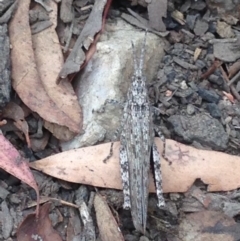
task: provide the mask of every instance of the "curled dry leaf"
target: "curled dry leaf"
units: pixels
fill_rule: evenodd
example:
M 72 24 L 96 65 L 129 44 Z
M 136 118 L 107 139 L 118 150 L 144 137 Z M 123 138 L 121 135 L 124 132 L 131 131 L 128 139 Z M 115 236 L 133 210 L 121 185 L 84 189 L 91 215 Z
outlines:
M 240 187 L 240 178 L 239 180 L 240 167 L 239 163 L 240 157 L 226 154 L 221 152 L 203 150 L 199 150 L 190 146 L 181 144 L 172 140 L 166 140 L 165 154 L 166 160 L 162 156 L 163 189 L 165 193 L 174 192 L 185 192 L 189 189 L 196 179 L 201 179 L 208 187 L 208 191 L 227 191 L 236 189 Z M 109 155 L 110 143 L 67 151 L 59 154 L 48 157 L 30 164 L 31 167 L 57 178 L 76 183 L 80 183 L 107 188 L 122 189 L 119 161 L 119 143 L 115 142 L 113 148 L 113 155 L 106 164 L 102 161 Z M 162 153 L 162 143 L 159 138 L 155 139 L 159 152 Z M 155 192 L 155 188 L 152 176 L 150 182 L 150 192 Z
M 50 136 L 49 132 L 44 132 L 42 138 L 31 138 L 31 147 L 34 152 L 36 152 L 44 150 L 48 143 L 49 138 Z
M 34 178 L 27 162 L 27 161 L 22 158 L 18 152 L 6 138 L 1 134 L 0 135 L 0 168 L 1 168 L 30 186 L 36 191 L 37 195 L 37 207 L 36 212 L 38 215 L 39 201 L 39 192 L 38 187 Z
M 72 136 L 80 132 L 82 126 L 81 113 L 76 97 L 70 85 L 66 84 L 63 86 L 58 87 L 52 83 L 57 79 L 57 73 L 61 68 L 61 64 L 63 63 L 63 59 L 60 53 L 61 51 L 59 43 L 53 32 L 53 28 L 44 31 L 44 35 L 44 39 L 35 37 L 35 47 L 38 48 L 45 46 L 44 48 L 36 52 L 36 60 L 33 50 L 32 38 L 29 23 L 29 10 L 30 0 L 19 0 L 18 7 L 13 18 L 10 23 L 9 29 L 9 33 L 12 46 L 11 56 L 12 64 L 12 83 L 13 87 L 23 101 L 32 111 L 36 112 L 46 121 L 45 126 L 47 128 L 57 137 L 64 140 L 68 140 L 72 138 Z M 63 131 L 59 131 L 59 126 L 62 126 Z
M 124 241 L 124 238 L 116 221 L 107 203 L 100 194 L 96 194 L 94 200 L 94 205 L 96 212 L 96 214 L 97 222 L 101 238 L 102 241 L 110 241 L 115 240 Z
M 233 95 L 231 95 L 231 94 L 224 91 L 222 91 L 224 95 L 228 98 L 229 101 L 230 99 L 231 103 L 235 104 L 233 103 L 235 103 Z
M 13 102 L 9 102 L 5 108 L 4 109 L 2 115 L 4 118 L 8 118 L 14 120 L 14 124 L 18 129 L 24 133 L 28 147 L 31 148 L 31 145 L 29 135 L 29 129 L 28 124 L 25 120 L 24 112 L 20 106 Z
M 62 239 L 58 233 L 54 230 L 52 226 L 51 221 L 49 218 L 49 210 L 51 203 L 47 203 L 40 207 L 39 213 L 39 217 L 37 218 L 32 214 L 28 215 L 20 225 L 17 232 L 17 240 L 20 241 L 31 241 L 35 240 L 50 241 L 62 241 Z
M 49 14 L 50 20 L 53 24 L 50 28 L 48 28 L 41 32 L 33 35 L 32 38 L 36 62 L 40 78 L 44 86 L 45 91 L 51 98 L 57 106 L 69 119 L 65 122 L 63 127 L 53 124 L 44 122 L 44 126 L 50 131 L 59 139 L 63 140 L 67 140 L 71 139 L 74 135 L 67 127 L 73 124 L 80 128 L 81 124 L 82 116 L 81 110 L 77 98 L 70 82 L 66 81 L 63 81 L 58 84 L 56 82 L 59 73 L 63 65 L 64 61 L 62 53 L 61 48 L 57 34 L 55 30 L 57 23 L 58 5 L 53 0 L 48 3 L 52 10 Z M 39 4 L 36 8 L 40 8 Z M 55 64 L 48 64 L 53 63 Z

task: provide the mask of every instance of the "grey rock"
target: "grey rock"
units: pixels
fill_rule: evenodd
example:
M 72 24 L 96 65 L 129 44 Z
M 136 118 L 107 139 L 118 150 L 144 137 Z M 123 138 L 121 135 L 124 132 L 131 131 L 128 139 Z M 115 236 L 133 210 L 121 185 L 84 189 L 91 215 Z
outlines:
M 240 58 L 240 48 L 234 43 L 229 43 L 217 42 L 219 43 L 214 43 L 213 47 L 214 53 L 215 58 L 216 58 L 223 61 L 224 62 L 234 62 L 238 59 Z
M 188 104 L 187 107 L 187 112 L 189 115 L 193 115 L 195 112 L 195 108 L 192 104 Z
M 0 198 L 4 200 L 5 198 L 6 200 L 7 195 L 8 197 L 9 191 L 4 188 L 5 187 L 0 186 Z
M 208 103 L 206 106 L 207 109 L 212 117 L 217 118 L 221 118 L 221 112 L 218 106 L 219 105 L 217 105 L 214 103 Z
M 192 1 L 191 8 L 192 9 L 199 10 L 199 11 L 203 10 L 206 6 L 206 5 L 205 1 L 199 0 L 197 1 Z
M 149 241 L 149 239 L 145 236 L 141 236 L 139 240 L 140 241 Z
M 197 59 L 195 63 L 196 65 L 199 69 L 202 69 L 206 67 L 206 63 L 203 61 L 199 59 L 198 60 Z
M 138 241 L 139 239 L 136 235 L 128 234 L 127 233 L 124 237 L 126 241 Z
M 224 150 L 227 146 L 228 136 L 224 129 L 222 125 L 218 120 L 213 118 L 207 114 L 203 113 L 202 114 L 198 114 L 194 116 L 188 116 L 174 115 L 168 118 L 168 122 L 172 125 L 174 132 L 185 141 L 191 143 L 194 141 L 196 141 L 203 145 L 208 146 L 216 150 Z
M 11 83 L 10 72 L 10 46 L 8 34 L 7 24 L 2 24 L 4 25 L 0 25 L 0 59 L 1 57 L 0 66 L 0 107 L 4 107 L 10 100 Z
M 222 76 L 218 76 L 218 75 L 213 74 L 208 77 L 209 82 L 210 82 L 219 86 L 223 85 L 224 81 Z
M 136 29 L 119 18 L 112 26 L 109 22 L 106 26 L 106 31 L 97 45 L 97 49 L 94 55 L 77 79 L 76 90 L 80 105 L 82 106 L 84 119 L 83 126 L 84 133 L 76 137 L 71 141 L 66 143 L 62 143 L 63 150 L 68 150 L 74 148 L 78 148 L 87 145 L 92 145 L 102 140 L 104 135 L 108 139 L 113 139 L 114 133 L 119 127 L 122 113 L 122 105 L 125 100 L 127 91 L 130 84 L 133 71 L 133 61 L 131 41 L 132 40 L 138 53 L 141 48 L 145 33 Z M 148 83 L 157 75 L 157 71 L 164 53 L 163 49 L 165 45 L 164 40 L 154 34 L 148 33 L 146 45 L 145 70 Z M 118 106 L 109 104 L 103 108 L 105 101 L 109 99 L 116 100 L 119 104 Z M 104 109 L 106 111 L 100 111 Z
M 213 90 L 207 90 L 203 88 L 199 87 L 198 89 L 198 93 L 202 98 L 202 99 L 211 103 L 218 103 L 220 99 L 220 96 L 216 94 Z
M 13 219 L 11 215 L 7 204 L 6 201 L 3 201 L 1 204 L 1 209 L 2 211 L 0 217 L 0 223 L 3 225 L 1 225 L 3 237 L 5 238 L 5 240 L 10 237 L 10 235 L 13 229 Z
M 204 35 L 207 31 L 209 26 L 207 22 L 200 19 L 199 18 L 196 22 L 194 29 L 194 33 L 198 36 L 200 36 Z
M 193 15 L 187 14 L 186 19 L 186 21 L 190 29 L 193 30 L 193 29 L 195 25 L 196 20 L 199 16 L 199 14 Z

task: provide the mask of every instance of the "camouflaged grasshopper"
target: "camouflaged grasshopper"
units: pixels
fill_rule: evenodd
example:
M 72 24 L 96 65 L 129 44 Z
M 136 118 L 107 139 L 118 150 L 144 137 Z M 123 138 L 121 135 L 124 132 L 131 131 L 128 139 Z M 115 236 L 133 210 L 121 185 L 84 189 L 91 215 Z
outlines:
M 145 234 L 146 227 L 149 189 L 150 161 L 152 153 L 154 172 L 154 176 L 158 201 L 158 206 L 161 207 L 165 205 L 162 189 L 162 179 L 160 167 L 160 156 L 154 141 L 154 131 L 151 107 L 146 86 L 146 78 L 143 72 L 143 66 L 146 48 L 146 42 L 147 30 L 146 32 L 140 57 L 138 63 L 136 55 L 136 51 L 133 43 L 132 43 L 134 66 L 134 73 L 133 73 L 131 85 L 128 91 L 127 98 L 124 108 L 121 124 L 120 145 L 120 158 L 121 174 L 123 186 L 124 200 L 123 209 L 131 209 L 131 213 L 134 225 L 137 230 Z

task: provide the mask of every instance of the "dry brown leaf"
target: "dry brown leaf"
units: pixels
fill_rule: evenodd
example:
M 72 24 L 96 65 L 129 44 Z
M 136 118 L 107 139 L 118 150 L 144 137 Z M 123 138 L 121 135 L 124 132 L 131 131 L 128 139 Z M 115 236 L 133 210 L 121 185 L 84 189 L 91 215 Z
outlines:
M 44 150 L 48 143 L 49 138 L 50 136 L 49 132 L 44 132 L 42 138 L 30 138 L 31 142 L 31 149 L 35 152 L 41 151 Z
M 23 182 L 27 184 L 35 190 L 37 194 L 37 203 L 36 214 L 38 214 L 39 204 L 39 192 L 37 184 L 28 165 L 27 161 L 23 158 L 7 139 L 1 134 L 0 135 L 0 168 L 1 168 L 12 175 L 19 179 Z
M 202 240 L 209 241 L 235 241 L 240 239 L 239 230 L 239 224 L 234 221 L 234 219 L 220 212 L 210 211 L 202 211 L 191 214 L 187 215 L 181 222 L 179 228 L 179 236 L 180 240 L 199 241 L 204 241 Z
M 165 156 L 168 160 L 162 159 L 163 188 L 165 193 L 174 192 L 185 192 L 189 189 L 196 179 L 200 178 L 204 183 L 209 185 L 208 188 L 209 191 L 226 191 L 236 189 L 240 187 L 240 181 L 239 177 L 240 169 L 240 157 L 226 154 L 221 152 L 203 150 L 199 150 L 190 146 L 181 144 L 172 140 L 166 140 Z M 119 143 L 115 142 L 113 148 L 113 155 L 106 164 L 102 161 L 109 155 L 110 143 L 67 151 L 56 155 L 51 156 L 41 160 L 31 163 L 31 167 L 57 178 L 76 183 L 81 183 L 94 186 L 117 189 L 122 189 L 119 161 Z M 159 138 L 155 138 L 160 153 L 162 153 L 162 143 Z M 150 191 L 155 193 L 155 187 L 153 182 L 153 178 L 150 179 Z
M 7 118 L 14 120 L 14 124 L 18 129 L 24 133 L 28 147 L 31 148 L 31 145 L 29 135 L 29 129 L 28 124 L 25 120 L 25 117 L 23 109 L 20 106 L 13 102 L 9 102 L 5 108 L 4 109 L 2 115 L 2 117 Z
M 65 113 L 62 105 L 66 105 L 69 107 L 68 103 L 63 102 L 70 100 L 61 93 L 63 98 L 61 104 L 54 102 L 56 99 L 51 97 L 47 92 L 41 80 L 38 72 L 32 45 L 31 32 L 29 24 L 29 10 L 30 0 L 19 0 L 19 4 L 14 16 L 9 25 L 9 34 L 12 46 L 11 56 L 12 64 L 12 77 L 13 81 L 12 83 L 13 87 L 23 101 L 32 111 L 36 112 L 45 120 L 55 125 L 54 129 L 56 129 L 56 125 L 62 126 L 66 129 L 68 129 L 75 134 L 79 133 L 82 125 L 80 117 L 79 115 L 78 119 L 72 117 L 69 113 Z M 69 105 L 75 107 L 78 113 L 79 106 L 74 106 L 74 101 Z M 46 62 L 50 66 L 54 66 L 55 62 Z M 52 38 L 52 44 L 58 45 L 58 43 L 54 43 Z M 65 140 L 70 137 L 64 135 Z M 50 54 L 55 56 L 51 49 Z M 72 96 L 72 100 L 77 97 Z
M 31 148 L 31 144 L 29 136 L 29 130 L 28 123 L 24 120 L 19 120 L 15 122 L 14 121 L 14 125 L 20 130 L 24 133 L 28 147 L 29 148 Z
M 222 91 L 224 95 L 228 98 L 229 101 L 232 101 L 230 102 L 234 104 L 235 102 L 233 95 L 224 91 Z
M 96 214 L 97 222 L 101 238 L 102 241 L 111 241 L 113 240 L 124 241 L 124 239 L 120 229 L 109 207 L 107 203 L 100 194 L 96 194 L 94 200 L 94 205 L 96 212 Z
M 70 82 L 66 81 L 61 81 L 58 85 L 56 82 L 59 73 L 64 63 L 63 55 L 61 50 L 61 46 L 57 35 L 55 29 L 57 25 L 57 21 L 58 5 L 54 1 L 50 1 L 49 5 L 53 11 L 49 13 L 50 20 L 53 24 L 52 26 L 32 36 L 33 46 L 35 55 L 36 63 L 41 81 L 42 81 L 44 88 L 46 92 L 51 98 L 57 106 L 63 113 L 70 118 L 72 122 L 81 126 L 82 113 L 76 96 L 72 86 Z M 64 140 L 68 139 L 72 139 L 73 136 L 71 132 L 69 134 L 69 129 L 59 126 L 55 126 L 55 128 L 51 128 L 49 123 L 45 123 L 45 127 L 49 129 L 58 139 Z M 64 126 L 72 125 L 67 122 Z M 35 9 L 41 8 L 38 4 Z M 48 64 L 53 63 L 55 64 Z
M 40 207 L 39 213 L 39 217 L 37 218 L 32 214 L 28 215 L 20 225 L 17 232 L 17 240 L 20 241 L 31 241 L 35 240 L 50 241 L 62 241 L 62 239 L 58 233 L 54 230 L 52 226 L 51 221 L 49 218 L 49 210 L 51 203 L 47 203 Z

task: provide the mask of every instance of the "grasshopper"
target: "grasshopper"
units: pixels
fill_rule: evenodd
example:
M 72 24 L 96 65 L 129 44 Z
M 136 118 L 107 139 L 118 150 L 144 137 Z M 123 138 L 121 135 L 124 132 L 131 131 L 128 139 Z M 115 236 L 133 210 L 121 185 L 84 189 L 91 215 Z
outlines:
M 154 128 L 151 107 L 146 86 L 146 78 L 143 72 L 143 67 L 146 48 L 146 41 L 147 31 L 146 31 L 139 61 L 137 61 L 136 51 L 133 42 L 132 43 L 134 66 L 134 72 L 132 78 L 131 85 L 128 91 L 126 103 L 125 102 L 121 123 L 120 146 L 120 161 L 122 182 L 123 186 L 124 200 L 123 209 L 130 209 L 134 225 L 137 230 L 145 234 L 146 227 L 149 189 L 150 161 L 152 153 L 157 197 L 158 199 L 158 206 L 161 207 L 165 205 L 162 189 L 162 181 L 160 161 L 160 156 L 155 143 L 154 142 Z

